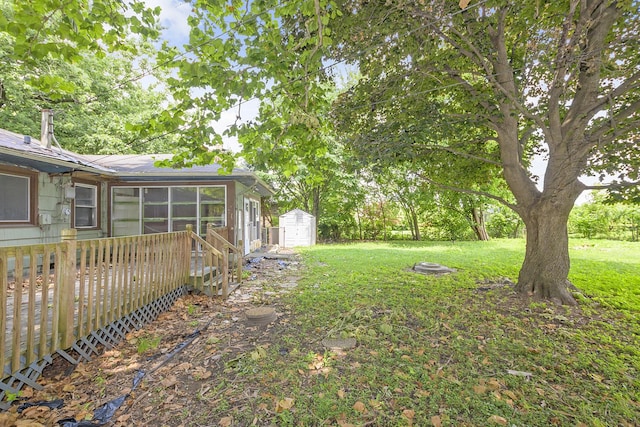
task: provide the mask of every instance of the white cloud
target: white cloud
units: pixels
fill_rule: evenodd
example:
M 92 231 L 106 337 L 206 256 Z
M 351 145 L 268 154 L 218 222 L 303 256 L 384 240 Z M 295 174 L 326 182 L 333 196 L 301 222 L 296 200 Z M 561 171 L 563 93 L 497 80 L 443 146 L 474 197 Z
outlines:
M 163 28 L 162 38 L 167 41 L 172 45 L 182 47 L 188 40 L 190 29 L 188 23 L 188 17 L 191 13 L 192 7 L 189 3 L 181 1 L 171 0 L 146 0 L 145 2 L 148 7 L 154 7 L 158 6 L 161 8 L 160 21 Z

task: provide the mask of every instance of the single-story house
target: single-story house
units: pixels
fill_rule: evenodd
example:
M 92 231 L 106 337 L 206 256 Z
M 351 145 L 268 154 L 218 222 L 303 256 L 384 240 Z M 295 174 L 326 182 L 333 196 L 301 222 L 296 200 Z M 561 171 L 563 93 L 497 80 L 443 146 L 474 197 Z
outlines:
M 0 129 L 0 246 L 12 246 L 29 244 L 59 242 L 62 229 L 77 228 L 79 239 L 88 239 L 185 230 L 187 224 L 192 224 L 194 230 L 204 236 L 207 223 L 213 223 L 215 227 L 224 228 L 230 242 L 242 248 L 245 254 L 261 246 L 261 222 L 260 199 L 272 195 L 273 190 L 248 169 L 236 168 L 228 175 L 220 175 L 217 164 L 180 169 L 154 167 L 155 160 L 167 159 L 171 155 L 82 155 L 64 150 L 51 144 L 51 136 L 44 131 L 40 141 L 5 130 Z

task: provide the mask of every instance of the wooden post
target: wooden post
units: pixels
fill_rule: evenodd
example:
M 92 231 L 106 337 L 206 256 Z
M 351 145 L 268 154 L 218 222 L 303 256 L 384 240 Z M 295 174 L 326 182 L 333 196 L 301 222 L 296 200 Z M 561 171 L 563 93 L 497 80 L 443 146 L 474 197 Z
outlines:
M 65 229 L 61 231 L 61 240 L 64 247 L 64 259 L 56 260 L 56 268 L 60 263 L 61 273 L 61 288 L 59 294 L 59 330 L 62 349 L 66 349 L 72 346 L 74 342 L 74 302 L 75 292 L 76 270 L 77 229 Z
M 227 299 L 229 292 L 228 286 L 229 280 L 229 250 L 226 246 L 222 252 L 222 295 L 223 299 Z

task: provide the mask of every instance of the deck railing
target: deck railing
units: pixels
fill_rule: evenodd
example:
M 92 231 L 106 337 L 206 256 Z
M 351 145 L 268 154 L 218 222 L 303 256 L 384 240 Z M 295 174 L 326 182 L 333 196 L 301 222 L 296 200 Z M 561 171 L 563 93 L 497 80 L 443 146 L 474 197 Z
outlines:
M 230 281 L 237 283 L 241 283 L 242 279 L 242 262 L 243 256 L 241 250 L 229 242 L 228 237 L 228 228 L 215 228 L 212 224 L 208 224 L 207 227 L 206 241 L 212 246 L 222 253 L 228 258 L 229 271 Z
M 229 280 L 235 277 L 228 272 L 228 252 L 218 250 L 190 230 L 178 232 L 76 241 L 76 230 L 64 230 L 61 243 L 0 248 L 0 367 L 3 371 L 0 378 L 11 376 L 59 350 L 69 349 L 77 341 L 183 286 L 190 285 L 209 294 L 228 296 Z

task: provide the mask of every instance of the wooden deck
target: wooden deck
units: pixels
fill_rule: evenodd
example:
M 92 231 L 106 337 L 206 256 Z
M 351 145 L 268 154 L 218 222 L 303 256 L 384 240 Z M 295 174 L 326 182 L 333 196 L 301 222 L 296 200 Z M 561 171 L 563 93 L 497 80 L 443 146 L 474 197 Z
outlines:
M 75 233 L 59 244 L 36 245 L 0 249 L 0 363 L 5 378 L 58 351 L 70 348 L 75 342 L 186 285 L 209 295 L 226 297 L 241 280 L 241 270 L 235 262 L 230 269 L 230 254 L 238 250 L 221 237 L 226 246 L 223 253 L 188 229 L 182 232 L 79 241 L 74 240 Z M 13 290 L 8 290 L 9 283 L 13 283 Z

